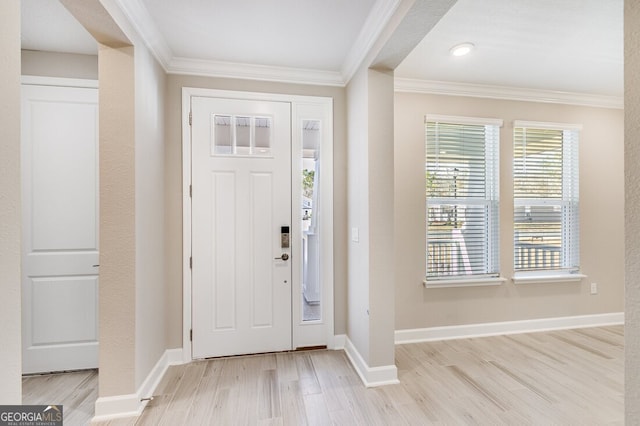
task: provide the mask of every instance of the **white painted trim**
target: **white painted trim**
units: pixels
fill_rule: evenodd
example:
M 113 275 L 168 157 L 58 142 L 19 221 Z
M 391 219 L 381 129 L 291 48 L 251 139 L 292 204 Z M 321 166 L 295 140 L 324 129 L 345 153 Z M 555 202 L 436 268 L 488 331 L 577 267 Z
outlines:
M 193 89 L 183 88 L 182 93 L 182 198 L 183 213 L 182 215 L 183 227 L 182 231 L 183 239 L 183 244 L 182 249 L 183 257 L 182 261 L 183 281 L 183 358 L 184 362 L 188 362 L 192 361 L 191 331 L 192 325 L 192 305 L 191 284 L 192 280 L 190 262 L 192 241 L 191 226 L 191 199 L 190 195 L 191 175 L 191 128 L 189 121 L 191 98 L 195 91 Z
M 98 89 L 98 80 L 88 79 L 82 79 L 66 78 L 42 76 L 21 75 L 21 84 L 26 85 L 54 86 L 61 87 L 93 88 Z
M 369 53 L 375 42 L 389 22 L 401 2 L 400 0 L 377 0 L 374 4 L 372 9 L 367 17 L 363 26 L 356 40 L 349 51 L 345 59 L 341 70 L 342 84 L 344 86 L 350 81 L 366 57 Z
M 147 377 L 139 388 L 137 394 L 142 399 L 151 397 L 165 374 L 169 366 L 183 364 L 182 353 L 182 348 L 177 348 L 175 349 L 170 349 L 166 350 L 156 364 L 152 369 Z
M 508 279 L 500 277 L 495 277 L 491 278 L 461 279 L 457 280 L 453 279 L 445 280 L 434 280 L 430 281 L 426 280 L 423 281 L 424 286 L 429 289 L 442 288 L 470 287 L 489 286 L 498 286 L 503 284 Z
M 122 395 L 107 397 L 100 397 L 96 400 L 95 407 L 95 414 L 91 422 L 106 421 L 119 418 L 130 417 L 136 417 L 140 415 L 144 409 L 144 405 L 140 401 L 138 394 L 128 394 L 126 395 Z
M 294 84 L 305 84 L 343 87 L 345 84 L 339 72 L 333 71 L 294 68 L 227 62 L 198 59 L 173 57 L 167 68 L 167 72 L 171 74 L 191 75 L 224 78 L 279 82 Z
M 508 100 L 574 105 L 603 108 L 622 109 L 624 105 L 623 96 L 611 96 L 532 89 L 463 83 L 437 81 L 401 78 L 395 78 L 395 91 L 399 92 L 473 97 Z
M 395 344 L 401 344 L 458 339 L 525 333 L 569 329 L 616 325 L 624 324 L 624 312 L 615 312 L 611 313 L 538 319 L 489 323 L 410 329 L 395 331 Z
M 333 183 L 333 98 L 319 97 L 307 102 L 292 102 L 292 206 L 302 205 L 301 160 L 303 149 L 303 129 L 302 125 L 304 120 L 317 120 L 321 121 L 319 149 L 316 153 L 319 159 L 319 196 L 316 207 L 317 229 L 319 233 L 320 249 L 319 257 L 320 263 L 319 276 L 321 292 L 322 317 L 320 321 L 303 321 L 302 299 L 295 295 L 303 295 L 303 279 L 302 262 L 293 262 L 292 267 L 294 290 L 292 315 L 293 341 L 293 348 L 309 346 L 332 345 L 334 314 L 333 299 L 334 282 L 333 245 Z M 302 226 L 292 226 L 292 241 L 302 241 Z M 302 224 L 302 210 L 293 209 L 292 214 L 292 224 Z M 293 245 L 292 255 L 302 260 L 302 245 Z
M 191 98 L 195 96 L 232 99 L 290 102 L 293 106 L 305 104 L 318 105 L 333 105 L 333 99 L 326 97 L 236 91 L 183 87 L 182 92 L 182 163 L 183 175 L 182 180 L 183 202 L 183 340 L 182 354 L 184 363 L 192 361 L 192 351 L 190 337 L 190 331 L 192 327 L 192 302 L 191 283 L 192 279 L 189 261 L 191 254 L 191 216 L 191 199 L 189 195 L 189 187 L 191 183 L 191 128 L 188 124 Z M 324 242 L 321 278 L 324 285 L 331 284 L 325 297 L 325 311 L 328 315 L 324 319 L 324 324 L 326 328 L 326 347 L 333 345 L 334 322 L 333 299 L 334 274 L 333 255 L 333 157 L 333 110 L 329 117 L 330 125 L 327 129 L 330 134 L 331 140 L 330 147 L 323 154 L 330 158 L 326 163 L 327 168 L 322 175 L 326 179 L 330 173 L 331 181 L 322 181 L 326 188 L 330 190 L 325 195 L 331 199 L 323 203 L 322 211 L 325 217 L 321 230 L 321 236 Z M 325 210 L 330 207 L 330 211 Z M 326 247 L 329 251 L 325 252 Z
M 440 115 L 434 114 L 426 114 L 425 121 L 455 124 L 482 125 L 490 125 L 494 126 L 503 127 L 503 120 L 495 118 L 468 117 L 458 116 Z
M 167 349 L 159 359 L 135 394 L 120 395 L 107 397 L 101 397 L 96 400 L 95 407 L 95 415 L 91 422 L 102 421 L 106 421 L 118 418 L 131 417 L 136 417 L 141 415 L 148 402 L 141 400 L 152 396 L 167 370 L 169 366 L 174 365 L 182 364 L 182 349 Z
M 365 386 L 368 387 L 374 387 L 400 383 L 397 376 L 397 368 L 395 365 L 391 365 L 376 367 L 369 367 L 359 352 L 347 336 L 345 336 L 345 352 L 352 365 Z
M 142 1 L 138 0 L 115 0 L 118 7 L 127 18 L 130 24 L 166 72 L 169 64 L 173 56 L 173 54 L 166 40 L 156 25 L 148 10 Z
M 341 335 L 337 335 L 333 336 L 333 342 L 332 346 L 328 346 L 328 349 L 337 350 L 344 350 L 346 342 L 346 335 L 344 334 L 339 334 Z
M 516 276 L 512 278 L 513 282 L 518 285 L 529 284 L 537 284 L 558 283 L 563 282 L 565 283 L 570 282 L 579 283 L 588 276 L 581 274 L 572 274 L 567 273 L 567 274 L 538 275 Z
M 574 130 L 581 131 L 583 127 L 582 124 L 557 123 L 555 122 L 543 122 L 520 120 L 514 120 L 513 127 L 538 128 L 558 130 Z
M 174 56 L 166 40 L 158 28 L 144 4 L 141 0 L 111 0 L 127 20 L 129 24 L 167 73 L 176 74 L 281 82 L 295 84 L 306 84 L 344 87 L 355 73 L 386 26 L 401 2 L 400 0 L 378 0 L 374 5 L 348 54 L 340 71 L 331 71 L 315 69 L 303 69 L 227 62 L 178 57 Z

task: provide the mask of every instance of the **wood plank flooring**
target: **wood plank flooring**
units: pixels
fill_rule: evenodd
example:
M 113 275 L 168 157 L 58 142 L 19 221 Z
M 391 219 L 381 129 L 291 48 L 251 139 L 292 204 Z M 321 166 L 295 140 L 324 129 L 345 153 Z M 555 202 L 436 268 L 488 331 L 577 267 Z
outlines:
M 94 415 L 95 402 L 98 395 L 98 375 L 97 370 L 85 370 L 81 371 L 56 374 L 25 376 L 22 381 L 23 404 L 30 405 L 63 405 L 64 425 L 87 425 Z
M 217 359 L 170 367 L 156 391 L 156 395 L 139 418 L 116 420 L 98 424 L 102 426 L 147 425 L 407 425 L 494 424 L 518 425 L 577 424 L 586 425 L 623 424 L 623 349 L 624 335 L 622 326 L 594 328 L 401 345 L 396 347 L 396 363 L 401 384 L 368 389 L 364 387 L 342 351 L 307 351 Z M 65 425 L 84 424 L 71 422 L 65 415 Z M 65 413 L 73 411 L 65 405 Z

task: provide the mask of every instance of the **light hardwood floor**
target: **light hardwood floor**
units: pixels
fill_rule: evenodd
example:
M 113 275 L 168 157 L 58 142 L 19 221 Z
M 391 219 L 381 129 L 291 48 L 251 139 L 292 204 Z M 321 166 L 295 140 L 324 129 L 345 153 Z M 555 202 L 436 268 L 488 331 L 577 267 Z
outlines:
M 94 414 L 94 407 L 98 392 L 98 378 L 97 369 L 57 374 L 27 376 L 22 379 L 23 404 L 30 405 L 63 405 L 64 425 L 87 425 Z
M 396 347 L 396 363 L 401 384 L 368 389 L 363 386 L 342 351 L 316 351 L 285 353 L 207 360 L 170 368 L 156 391 L 156 395 L 139 418 L 114 420 L 99 425 L 313 425 L 336 424 L 351 425 L 442 424 L 536 424 L 575 424 L 588 425 L 623 424 L 623 326 L 605 327 L 401 345 Z M 65 415 L 65 425 L 82 424 L 71 423 Z M 65 405 L 65 414 L 73 410 Z

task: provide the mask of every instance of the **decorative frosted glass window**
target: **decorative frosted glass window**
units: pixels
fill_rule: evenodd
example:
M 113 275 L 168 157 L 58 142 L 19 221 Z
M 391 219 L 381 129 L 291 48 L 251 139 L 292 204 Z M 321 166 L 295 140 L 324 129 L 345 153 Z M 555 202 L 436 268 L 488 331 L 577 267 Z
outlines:
M 270 156 L 271 152 L 272 134 L 272 117 L 235 116 L 214 114 L 213 117 L 212 134 L 212 155 L 260 156 Z

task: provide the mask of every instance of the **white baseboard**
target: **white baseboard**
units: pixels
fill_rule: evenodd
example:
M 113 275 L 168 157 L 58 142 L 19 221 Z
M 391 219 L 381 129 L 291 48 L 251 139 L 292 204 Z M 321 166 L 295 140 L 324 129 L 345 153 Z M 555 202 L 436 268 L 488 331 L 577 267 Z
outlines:
M 135 394 L 120 395 L 107 397 L 99 397 L 95 404 L 95 414 L 91 422 L 102 422 L 114 419 L 126 417 L 136 417 L 141 415 L 148 402 L 147 398 L 151 397 L 164 375 L 169 366 L 183 364 L 182 353 L 182 348 L 166 350 L 152 369 Z
M 342 350 L 345 348 L 346 336 L 347 335 L 342 334 L 340 335 L 335 335 L 333 338 L 333 346 L 328 349 L 337 350 Z
M 346 335 L 344 349 L 347 356 L 363 383 L 367 387 L 373 387 L 394 384 L 400 383 L 397 377 L 397 369 L 395 365 L 382 366 L 378 367 L 369 367 L 353 344 L 349 339 Z
M 539 319 L 476 324 L 400 330 L 395 330 L 395 343 L 400 344 L 444 340 L 512 334 L 579 328 L 593 327 L 624 324 L 624 312 L 611 313 Z
M 96 422 L 108 421 L 114 419 L 126 417 L 135 417 L 139 416 L 144 408 L 144 405 L 141 404 L 139 396 L 136 394 L 127 394 L 108 397 L 100 397 L 96 400 L 95 407 L 95 413 L 91 423 Z

